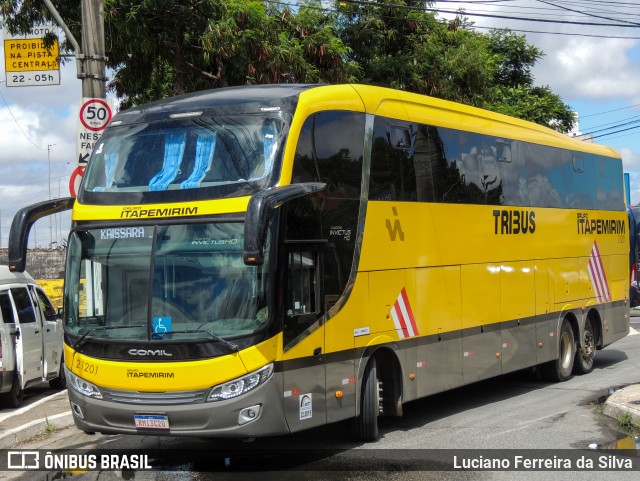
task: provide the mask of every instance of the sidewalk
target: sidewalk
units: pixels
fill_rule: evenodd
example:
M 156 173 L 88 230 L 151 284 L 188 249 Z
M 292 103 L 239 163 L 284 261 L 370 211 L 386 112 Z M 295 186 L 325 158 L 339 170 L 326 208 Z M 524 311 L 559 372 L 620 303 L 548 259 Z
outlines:
M 16 409 L 12 412 L 0 414 L 0 449 L 9 449 L 20 443 L 52 430 L 62 429 L 74 424 L 68 400 L 67 391 L 63 390 L 27 406 Z

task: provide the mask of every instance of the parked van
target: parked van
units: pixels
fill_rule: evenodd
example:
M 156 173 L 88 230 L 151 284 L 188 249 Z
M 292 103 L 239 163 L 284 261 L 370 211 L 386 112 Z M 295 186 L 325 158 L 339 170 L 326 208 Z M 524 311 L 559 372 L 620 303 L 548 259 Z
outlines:
M 27 272 L 17 273 L 9 271 L 8 266 L 0 266 L 0 404 L 6 407 L 17 407 L 22 402 L 24 389 L 30 386 L 48 381 L 52 388 L 65 388 L 66 382 L 63 365 L 63 333 L 62 322 L 53 305 L 44 292 Z

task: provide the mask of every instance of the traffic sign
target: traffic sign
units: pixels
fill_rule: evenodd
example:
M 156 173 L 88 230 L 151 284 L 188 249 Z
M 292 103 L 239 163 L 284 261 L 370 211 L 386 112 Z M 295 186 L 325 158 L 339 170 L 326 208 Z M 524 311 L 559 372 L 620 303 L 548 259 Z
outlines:
M 50 48 L 45 47 L 43 36 L 56 31 L 58 27 L 53 23 L 46 22 L 33 26 L 30 31 L 23 35 L 12 35 L 7 28 L 3 28 L 6 84 L 9 87 L 52 85 L 60 85 L 59 59 L 59 47 L 57 37 Z
M 46 47 L 43 39 L 14 39 L 4 40 L 5 54 L 5 67 L 7 72 L 41 71 L 48 70 L 59 70 L 59 65 L 58 60 L 59 54 L 58 43 L 56 39 L 50 48 Z
M 78 166 L 73 172 L 71 176 L 69 186 L 69 191 L 72 197 L 76 196 L 85 170 L 85 166 Z
M 103 130 L 112 118 L 112 111 L 110 105 L 103 99 L 93 98 L 84 101 L 80 109 L 80 121 L 85 128 L 91 131 L 98 132 Z
M 77 153 L 78 165 L 86 165 L 88 162 L 93 149 L 100 138 L 103 131 L 111 119 L 113 110 L 111 102 L 112 101 L 98 98 L 82 98 L 80 104 L 77 143 Z

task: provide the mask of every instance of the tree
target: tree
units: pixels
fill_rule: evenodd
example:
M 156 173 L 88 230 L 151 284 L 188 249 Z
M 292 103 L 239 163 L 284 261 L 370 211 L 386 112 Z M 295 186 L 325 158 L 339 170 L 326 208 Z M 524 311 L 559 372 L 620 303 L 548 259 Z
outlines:
M 450 21 L 439 20 L 435 14 L 424 11 L 425 6 L 434 3 L 417 0 L 378 0 L 374 2 L 339 1 L 339 33 L 344 43 L 350 47 L 349 58 L 360 64 L 362 71 L 361 82 L 404 89 L 485 108 L 542 124 L 563 132 L 570 131 L 573 120 L 571 109 L 547 87 L 534 86 L 532 68 L 544 54 L 537 47 L 527 44 L 526 38 L 506 30 L 496 30 L 485 36 L 471 29 L 472 24 L 461 15 Z
M 518 35 L 508 30 L 494 30 L 488 36 L 488 47 L 497 67 L 494 76 L 493 88 L 486 93 L 484 107 L 498 112 L 517 117 L 547 126 L 564 133 L 569 132 L 573 126 L 575 120 L 572 109 L 562 101 L 559 95 L 553 93 L 548 86 L 535 86 L 532 73 L 532 69 L 539 59 L 543 57 L 543 52 L 536 47 L 526 43 L 526 38 L 522 35 Z
M 504 30 L 484 35 L 473 30 L 470 22 L 462 16 L 446 22 L 424 8 L 434 2 L 419 0 L 378 0 L 374 2 L 336 1 L 334 10 L 324 8 L 319 0 L 306 0 L 294 11 L 285 3 L 246 0 L 104 0 L 105 36 L 108 64 L 114 73 L 109 86 L 122 100 L 121 107 L 126 107 L 177 94 L 209 88 L 258 83 L 331 83 L 358 82 L 397 88 L 486 108 L 543 124 L 564 132 L 572 128 L 573 116 L 569 107 L 546 86 L 535 86 L 531 70 L 543 53 L 520 36 Z M 49 16 L 41 0 L 0 0 L 0 8 L 11 31 L 25 31 L 36 21 Z M 52 0 L 76 38 L 80 38 L 80 2 Z
M 334 19 L 317 8 L 318 2 L 304 3 L 295 13 L 287 6 L 252 0 L 142 0 L 136 2 L 126 0 L 104 0 L 105 37 L 107 64 L 115 73 L 109 87 L 125 101 L 120 106 L 125 107 L 172 95 L 208 88 L 255 83 L 308 82 L 348 82 L 353 80 L 358 70 L 356 63 L 344 61 L 348 49 L 335 34 Z M 0 7 L 13 31 L 25 31 L 36 21 L 50 16 L 42 1 L 0 0 Z M 80 38 L 80 3 L 52 0 L 76 38 Z
M 374 3 L 338 2 L 339 18 L 339 34 L 344 43 L 350 47 L 349 58 L 359 64 L 362 70 L 361 82 L 392 87 L 477 105 L 482 92 L 489 87 L 493 76 L 492 60 L 486 47 L 486 42 L 481 35 L 465 28 L 467 24 L 460 17 L 450 22 L 439 21 L 434 14 L 423 9 L 433 2 L 410 0 L 380 0 Z

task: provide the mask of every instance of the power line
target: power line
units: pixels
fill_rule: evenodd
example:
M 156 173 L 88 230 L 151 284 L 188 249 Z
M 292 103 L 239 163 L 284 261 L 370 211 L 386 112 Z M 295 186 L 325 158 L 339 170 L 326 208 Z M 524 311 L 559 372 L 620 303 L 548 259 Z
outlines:
M 436 13 L 443 13 L 467 16 L 473 16 L 511 20 L 546 23 L 569 25 L 594 26 L 605 27 L 634 28 L 640 28 L 640 25 L 636 24 L 631 25 L 627 23 L 608 23 L 586 22 L 564 20 L 533 18 L 517 17 L 513 16 L 463 11 L 456 11 L 413 6 L 397 4 L 383 4 L 366 0 L 340 0 L 344 3 L 366 6 L 390 9 L 422 11 Z
M 618 39 L 640 40 L 640 37 L 621 36 L 605 35 L 587 34 L 575 33 L 561 32 L 539 31 L 534 30 L 518 29 L 509 27 L 508 31 L 520 33 L 546 34 L 550 35 L 571 36 L 593 38 Z M 469 27 L 475 29 L 496 30 L 500 30 L 500 28 L 494 27 L 488 27 L 476 25 Z
M 595 130 L 591 130 L 584 133 L 584 135 L 591 135 L 596 133 L 614 129 L 640 123 L 640 119 L 636 120 L 626 121 L 620 122 L 614 123 L 614 124 L 607 127 L 600 128 Z
M 634 126 L 612 132 L 602 134 L 593 136 L 590 137 L 593 139 L 604 137 L 618 133 L 636 129 L 640 128 L 640 125 L 636 126 Z
M 640 104 L 636 104 L 629 106 L 610 110 L 591 114 L 579 117 L 582 119 L 590 117 L 614 112 L 632 108 L 640 106 Z

